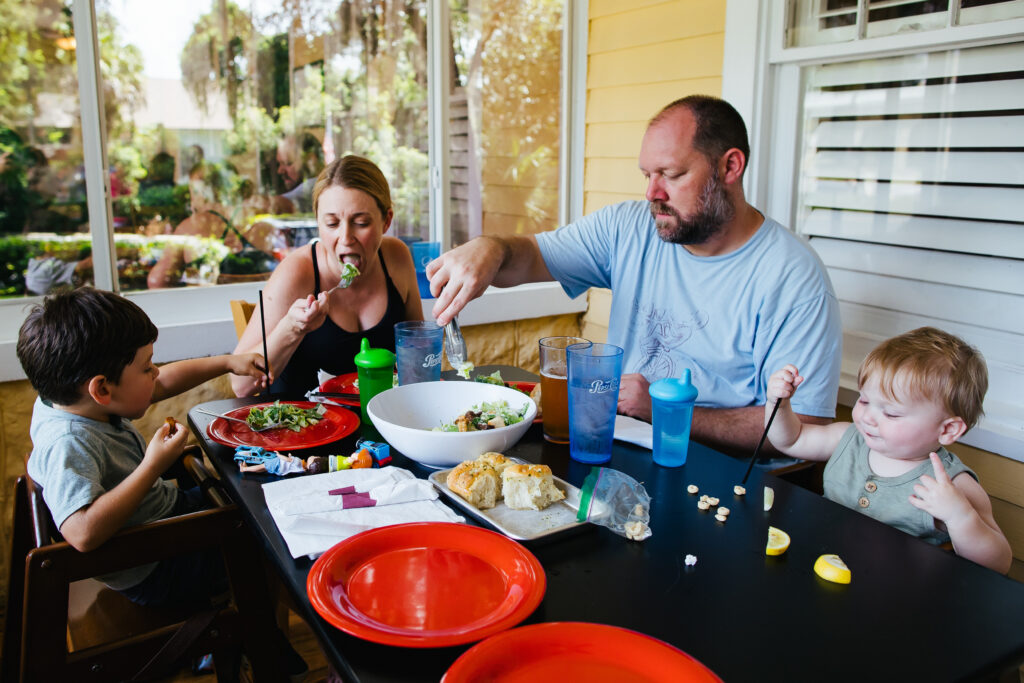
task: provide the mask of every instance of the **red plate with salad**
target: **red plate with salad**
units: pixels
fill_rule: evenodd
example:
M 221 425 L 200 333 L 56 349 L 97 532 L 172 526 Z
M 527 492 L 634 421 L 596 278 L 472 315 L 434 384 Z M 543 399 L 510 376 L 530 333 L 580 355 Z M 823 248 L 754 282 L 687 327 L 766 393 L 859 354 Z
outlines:
M 314 423 L 307 419 L 304 425 L 298 420 L 292 425 L 256 432 L 246 424 L 221 418 L 214 419 L 207 427 L 207 432 L 211 439 L 226 446 L 256 446 L 275 451 L 309 448 L 337 441 L 352 433 L 360 423 L 359 417 L 348 409 L 328 404 L 303 401 L 290 401 L 286 402 L 265 403 L 242 407 L 226 412 L 225 416 L 247 421 L 252 410 L 266 411 L 277 404 L 287 412 L 294 414 L 298 411 L 322 411 Z M 271 419 L 276 419 L 271 412 Z

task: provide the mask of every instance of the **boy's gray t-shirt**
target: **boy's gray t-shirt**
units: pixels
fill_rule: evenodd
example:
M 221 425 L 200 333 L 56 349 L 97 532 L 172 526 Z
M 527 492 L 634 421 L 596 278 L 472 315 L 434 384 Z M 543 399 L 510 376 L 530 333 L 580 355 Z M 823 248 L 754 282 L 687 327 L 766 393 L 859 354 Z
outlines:
M 27 465 L 28 474 L 43 490 L 43 497 L 58 528 L 67 518 L 122 482 L 139 466 L 145 454 L 146 442 L 136 428 L 127 420 L 118 420 L 116 424 L 94 420 L 54 408 L 37 399 L 33 409 L 30 431 L 33 449 Z M 179 495 L 176 486 L 158 478 L 124 526 L 132 526 L 164 518 L 170 515 Z M 154 569 L 155 562 L 112 574 L 96 577 L 112 588 L 122 589 L 137 585 Z

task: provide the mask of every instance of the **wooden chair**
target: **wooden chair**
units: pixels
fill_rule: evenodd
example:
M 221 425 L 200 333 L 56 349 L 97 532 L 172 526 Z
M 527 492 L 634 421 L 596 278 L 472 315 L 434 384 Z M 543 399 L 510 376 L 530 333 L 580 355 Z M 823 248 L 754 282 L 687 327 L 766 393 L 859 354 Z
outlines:
M 230 304 L 232 316 L 236 331 L 237 337 L 240 339 L 246 328 L 249 320 L 255 308 L 256 304 L 243 300 L 231 300 Z
M 214 652 L 218 681 L 237 681 L 240 655 L 244 649 L 252 665 L 255 681 L 279 681 L 287 679 L 272 648 L 274 621 L 271 603 L 267 599 L 260 556 L 234 505 L 210 485 L 215 482 L 194 454 L 184 457 L 185 467 L 197 480 L 217 507 L 121 530 L 98 549 L 83 554 L 62 540 L 55 540 L 56 529 L 39 489 L 26 474 L 16 482 L 9 590 L 1 674 L 4 681 L 100 681 L 145 680 L 174 671 L 183 662 Z M 215 546 L 223 549 L 233 600 L 228 606 L 187 613 L 175 608 L 158 609 L 139 606 L 90 577 Z

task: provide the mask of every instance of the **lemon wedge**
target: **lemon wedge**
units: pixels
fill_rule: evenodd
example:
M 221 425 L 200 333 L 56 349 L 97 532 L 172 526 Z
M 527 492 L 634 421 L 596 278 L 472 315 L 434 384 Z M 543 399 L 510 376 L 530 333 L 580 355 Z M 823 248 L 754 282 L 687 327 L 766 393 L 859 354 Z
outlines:
M 835 583 L 848 584 L 851 582 L 851 572 L 839 556 L 832 554 L 824 554 L 818 557 L 814 565 L 814 570 L 817 575 L 824 579 Z
M 790 538 L 787 533 L 777 528 L 770 526 L 768 532 L 768 539 L 765 551 L 767 555 L 781 555 L 787 550 L 790 544 Z
M 763 507 L 764 511 L 768 511 L 772 508 L 774 501 L 774 491 L 772 488 L 765 486 L 763 493 Z

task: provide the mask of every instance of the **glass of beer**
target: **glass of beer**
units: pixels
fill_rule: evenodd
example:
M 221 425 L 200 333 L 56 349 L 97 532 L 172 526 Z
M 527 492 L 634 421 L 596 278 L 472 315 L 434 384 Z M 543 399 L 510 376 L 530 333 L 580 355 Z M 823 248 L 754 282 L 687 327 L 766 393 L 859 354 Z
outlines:
M 546 440 L 556 443 L 569 444 L 568 400 L 567 395 L 567 367 L 566 348 L 572 344 L 589 343 L 586 339 L 570 336 L 553 336 L 539 339 L 539 350 L 541 385 L 541 407 L 543 422 L 543 435 Z

